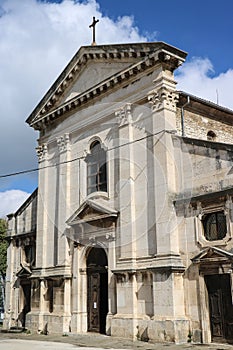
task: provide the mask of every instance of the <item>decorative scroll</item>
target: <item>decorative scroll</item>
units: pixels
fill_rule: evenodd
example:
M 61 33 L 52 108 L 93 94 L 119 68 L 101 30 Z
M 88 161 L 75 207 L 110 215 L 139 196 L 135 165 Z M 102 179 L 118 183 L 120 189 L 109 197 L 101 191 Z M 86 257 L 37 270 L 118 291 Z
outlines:
M 176 105 L 178 101 L 178 93 L 175 91 L 171 91 L 164 87 L 161 87 L 161 88 L 153 90 L 148 94 L 148 100 L 151 105 L 153 111 L 159 110 L 159 109 L 163 108 L 167 108 L 172 110 L 176 110 Z
M 117 111 L 116 110 L 115 115 L 117 119 L 118 125 L 121 126 L 128 125 L 132 120 L 131 109 L 131 105 L 132 104 L 128 103 L 122 107 Z
M 69 151 L 70 149 L 70 142 L 69 133 L 65 133 L 64 136 L 58 137 L 57 139 L 57 143 L 59 150 L 60 153 L 63 152 Z
M 37 147 L 36 150 L 38 158 L 39 163 L 40 162 L 44 160 L 46 160 L 48 152 L 47 145 L 48 144 L 42 144 L 42 145 Z

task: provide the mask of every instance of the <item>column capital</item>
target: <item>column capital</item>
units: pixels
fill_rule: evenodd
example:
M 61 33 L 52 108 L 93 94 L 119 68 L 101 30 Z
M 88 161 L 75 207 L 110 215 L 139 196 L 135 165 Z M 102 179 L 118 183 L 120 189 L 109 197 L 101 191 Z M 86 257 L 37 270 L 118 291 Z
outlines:
M 126 103 L 125 105 L 120 108 L 116 111 L 115 110 L 115 115 L 117 119 L 117 122 L 119 126 L 124 126 L 130 124 L 132 121 L 132 116 L 131 111 L 132 113 L 132 107 L 131 103 Z
M 36 148 L 37 155 L 38 157 L 38 161 L 41 162 L 47 159 L 48 151 L 47 144 L 45 143 L 41 145 Z
M 176 110 L 176 105 L 178 101 L 178 92 L 176 91 L 172 91 L 168 89 L 165 87 L 159 87 L 161 88 L 151 90 L 148 94 L 148 100 L 151 106 L 152 111 L 157 111 L 161 109 L 168 109 L 174 111 Z
M 65 133 L 65 134 L 59 137 L 57 137 L 57 142 L 58 148 L 60 153 L 68 151 L 70 151 L 70 138 L 69 133 Z

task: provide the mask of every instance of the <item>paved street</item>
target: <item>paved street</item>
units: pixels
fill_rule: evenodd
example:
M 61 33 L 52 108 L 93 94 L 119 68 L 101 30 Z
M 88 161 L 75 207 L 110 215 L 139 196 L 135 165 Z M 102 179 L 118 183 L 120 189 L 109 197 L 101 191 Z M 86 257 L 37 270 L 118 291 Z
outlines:
M 60 350 L 58 349 L 67 350 L 73 350 L 78 348 L 74 345 L 70 344 L 66 344 L 54 342 L 42 341 L 25 340 L 17 339 L 0 339 L 0 349 L 3 350 L 53 350 L 55 349 Z
M 81 347 L 85 347 L 85 350 L 104 349 L 126 349 L 149 350 L 164 350 L 162 349 L 174 350 L 233 350 L 233 345 L 221 344 L 200 345 L 194 344 L 181 344 L 179 345 L 171 343 L 157 344 L 148 343 L 140 341 L 133 341 L 126 339 L 109 337 L 102 335 L 89 333 L 87 334 L 78 334 L 66 336 L 58 335 L 47 335 L 29 334 L 21 333 L 23 334 L 0 333 L 0 350 L 60 350 L 73 350 Z

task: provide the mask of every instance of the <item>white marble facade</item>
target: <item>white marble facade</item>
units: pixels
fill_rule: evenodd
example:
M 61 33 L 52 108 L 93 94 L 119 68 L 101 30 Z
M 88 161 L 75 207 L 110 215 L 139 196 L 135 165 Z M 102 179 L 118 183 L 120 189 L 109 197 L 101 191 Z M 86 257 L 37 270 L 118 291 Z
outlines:
M 24 326 L 34 332 L 74 333 L 92 331 L 147 341 L 198 342 L 207 342 L 230 339 L 233 332 L 232 304 L 228 306 L 228 313 L 218 322 L 213 321 L 215 314 L 212 303 L 221 303 L 221 296 L 215 298 L 216 290 L 232 300 L 232 263 L 233 257 L 232 234 L 232 162 L 233 148 L 229 140 L 232 133 L 232 111 L 176 90 L 174 70 L 185 61 L 186 53 L 165 43 L 156 42 L 82 47 L 73 58 L 27 120 L 29 125 L 40 132 L 37 151 L 40 168 L 37 201 L 36 256 L 27 273 L 20 259 L 8 273 L 9 282 L 5 326 L 9 328 L 17 323 L 18 315 L 13 305 L 21 296 L 21 310 L 25 305 L 23 301 L 29 292 L 30 303 L 24 311 Z M 18 277 L 17 289 L 11 282 L 16 273 Z M 9 249 L 9 266 L 12 266 L 13 252 Z M 16 234 L 9 231 L 9 240 L 15 241 Z M 30 292 L 25 290 L 24 283 L 30 286 Z

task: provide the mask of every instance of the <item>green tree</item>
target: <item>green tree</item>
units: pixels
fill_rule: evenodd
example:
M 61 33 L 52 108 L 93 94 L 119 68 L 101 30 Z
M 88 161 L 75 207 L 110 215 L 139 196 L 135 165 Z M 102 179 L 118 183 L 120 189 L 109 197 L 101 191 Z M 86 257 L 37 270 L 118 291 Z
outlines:
M 7 222 L 5 219 L 0 219 L 0 307 L 3 307 L 4 303 L 5 285 L 5 279 L 7 264 L 7 247 L 8 245 L 6 240 Z
M 3 276 L 5 276 L 6 272 L 7 262 L 7 243 L 6 239 L 7 223 L 5 219 L 0 219 L 0 274 Z

